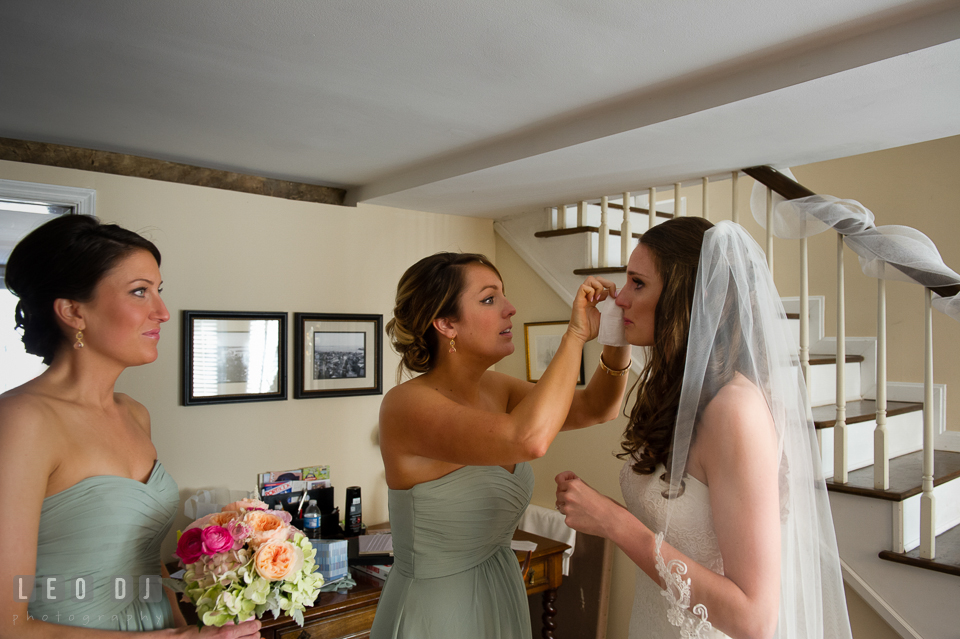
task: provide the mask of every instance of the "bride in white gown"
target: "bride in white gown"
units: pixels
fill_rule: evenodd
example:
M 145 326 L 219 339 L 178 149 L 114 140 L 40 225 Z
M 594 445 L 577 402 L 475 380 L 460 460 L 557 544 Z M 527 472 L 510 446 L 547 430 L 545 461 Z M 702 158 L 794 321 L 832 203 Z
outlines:
M 627 283 L 616 299 L 624 312 L 624 336 L 630 344 L 650 347 L 622 445 L 626 462 L 619 477 L 627 509 L 594 491 L 569 470 L 557 476 L 557 506 L 573 529 L 611 539 L 639 566 L 630 638 L 849 639 L 850 635 L 834 532 L 802 375 L 783 309 L 759 245 L 738 225 L 724 221 L 715 226 L 700 218 L 677 218 L 645 232 L 627 267 Z

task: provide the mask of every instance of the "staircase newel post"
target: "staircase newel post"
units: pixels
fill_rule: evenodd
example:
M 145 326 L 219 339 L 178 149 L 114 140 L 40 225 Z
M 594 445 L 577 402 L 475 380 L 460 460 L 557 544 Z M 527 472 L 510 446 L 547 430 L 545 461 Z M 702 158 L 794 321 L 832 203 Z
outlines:
M 739 212 L 738 208 L 739 204 L 738 183 L 739 171 L 733 171 L 731 175 L 732 193 L 732 200 L 731 204 L 732 208 L 731 220 L 735 223 L 739 223 Z
M 889 490 L 889 448 L 887 426 L 887 414 L 886 384 L 887 380 L 886 353 L 886 306 L 885 281 L 881 276 L 878 280 L 877 350 L 877 373 L 876 400 L 877 404 L 876 419 L 877 426 L 874 435 L 874 487 L 879 490 Z M 881 269 L 886 267 L 882 264 Z
M 598 266 L 604 268 L 609 266 L 608 259 L 609 230 L 608 219 L 608 200 L 607 196 L 601 196 L 601 221 L 599 229 Z
M 627 265 L 631 253 L 632 235 L 632 231 L 631 208 L 630 204 L 631 194 L 628 192 L 623 192 L 623 219 L 621 227 L 621 265 Z
M 708 189 L 708 177 L 702 177 L 702 217 L 705 219 L 709 219 L 709 212 Z
M 920 533 L 920 557 L 926 559 L 934 559 L 936 555 L 935 521 L 936 505 L 934 490 L 934 434 L 933 411 L 933 332 L 932 309 L 932 291 L 925 287 L 925 314 L 924 318 L 925 330 L 924 406 L 923 411 L 923 459 Z
M 845 418 L 845 313 L 843 236 L 838 233 L 837 264 L 837 337 L 836 360 L 836 422 L 834 428 L 834 482 L 846 484 L 848 482 L 847 461 L 847 428 Z

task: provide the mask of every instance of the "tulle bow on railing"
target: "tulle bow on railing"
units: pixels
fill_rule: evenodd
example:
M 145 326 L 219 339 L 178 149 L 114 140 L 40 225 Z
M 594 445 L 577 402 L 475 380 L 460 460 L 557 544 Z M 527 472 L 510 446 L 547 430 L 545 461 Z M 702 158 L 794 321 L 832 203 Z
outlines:
M 931 289 L 960 286 L 960 275 L 945 265 L 935 244 L 923 233 L 910 227 L 897 225 L 874 226 L 874 214 L 855 200 L 840 199 L 827 195 L 817 195 L 788 200 L 774 193 L 773 200 L 772 234 L 782 239 L 798 239 L 812 236 L 832 228 L 844 236 L 846 245 L 858 255 L 862 270 L 868 276 L 880 279 L 912 282 Z M 751 198 L 751 208 L 754 218 L 762 227 L 766 228 L 766 188 L 757 182 Z M 936 297 L 932 300 L 933 307 L 960 322 L 960 294 L 955 294 Z

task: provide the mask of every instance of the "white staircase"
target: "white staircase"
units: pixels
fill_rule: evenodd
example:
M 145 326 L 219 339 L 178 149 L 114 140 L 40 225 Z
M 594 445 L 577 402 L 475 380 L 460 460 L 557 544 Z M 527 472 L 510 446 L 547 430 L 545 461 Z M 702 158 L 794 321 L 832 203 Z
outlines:
M 935 472 L 937 559 L 919 560 L 921 463 L 923 440 L 923 385 L 888 382 L 887 426 L 890 463 L 890 489 L 874 490 L 874 431 L 876 427 L 876 341 L 875 337 L 846 337 L 845 389 L 849 479 L 844 485 L 827 481 L 845 579 L 902 637 L 933 639 L 960 638 L 960 433 L 945 431 L 945 388 L 936 387 L 933 405 L 936 439 Z M 581 212 L 566 210 L 566 219 L 558 223 L 555 211 L 532 213 L 496 223 L 496 231 L 560 297 L 570 304 L 585 274 L 599 265 L 599 207 L 590 206 Z M 809 298 L 811 364 L 808 385 L 820 439 L 825 476 L 833 478 L 836 384 L 836 339 L 823 335 L 825 300 L 821 297 Z M 620 265 L 622 236 L 611 234 L 607 252 L 609 264 Z M 649 226 L 646 212 L 631 213 L 631 234 L 639 235 Z M 783 302 L 792 324 L 799 325 L 799 299 L 787 297 Z M 601 273 L 620 287 L 625 283 L 624 269 L 610 267 Z M 608 228 L 620 229 L 622 209 L 608 209 Z M 643 363 L 642 349 L 634 348 L 634 371 L 638 373 Z M 658 202 L 658 209 L 673 208 Z

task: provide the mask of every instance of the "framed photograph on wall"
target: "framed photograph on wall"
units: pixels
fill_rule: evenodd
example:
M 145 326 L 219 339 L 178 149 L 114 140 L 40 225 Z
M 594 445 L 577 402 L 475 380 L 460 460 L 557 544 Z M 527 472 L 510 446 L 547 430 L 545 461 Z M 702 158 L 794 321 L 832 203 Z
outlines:
M 561 339 L 565 332 L 569 323 L 568 321 L 553 321 L 549 322 L 524 323 L 524 333 L 526 348 L 527 381 L 537 382 L 543 374 L 559 347 Z M 585 384 L 585 377 L 583 359 L 581 355 L 580 373 L 577 384 L 581 385 Z
M 184 406 L 220 403 L 285 400 L 287 396 L 286 379 L 286 330 L 287 314 L 279 312 L 242 312 L 182 311 L 182 351 L 183 365 L 182 402 Z
M 383 316 L 370 314 L 326 314 L 294 313 L 294 397 L 298 399 L 382 394 L 382 332 Z

